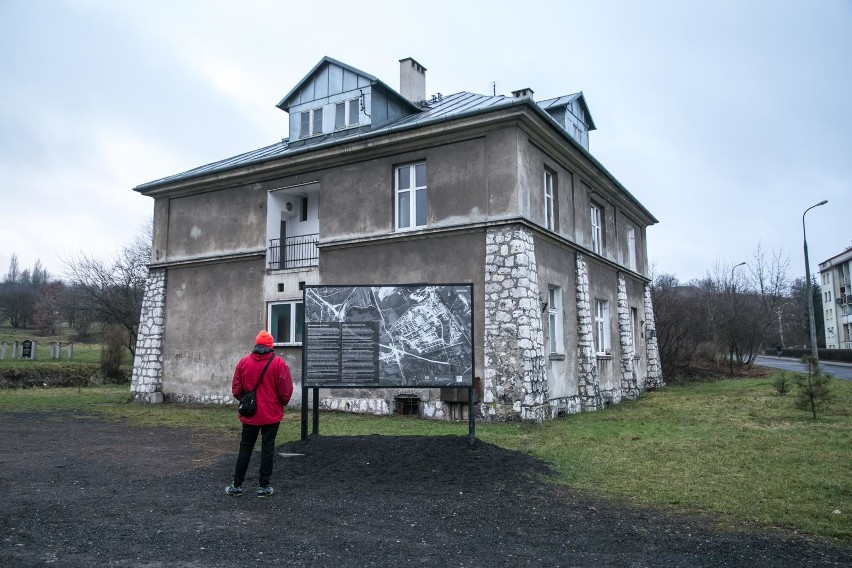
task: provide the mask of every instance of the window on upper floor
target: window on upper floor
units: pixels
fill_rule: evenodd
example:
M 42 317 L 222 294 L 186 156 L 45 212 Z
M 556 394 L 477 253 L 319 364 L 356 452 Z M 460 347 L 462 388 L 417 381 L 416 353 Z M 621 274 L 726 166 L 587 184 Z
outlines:
M 426 162 L 402 165 L 395 168 L 395 197 L 396 219 L 395 226 L 397 230 L 408 230 L 427 226 L 427 171 Z
M 313 121 L 312 130 L 312 134 L 317 135 L 322 134 L 323 129 L 322 126 L 323 112 L 322 108 L 312 110 L 312 123 Z
M 348 127 L 354 126 L 359 124 L 359 99 L 355 98 L 344 102 L 337 103 L 335 106 L 335 129 L 342 129 Z
M 545 170 L 544 175 L 544 193 L 545 215 L 545 225 L 548 230 L 556 230 L 555 217 L 556 219 L 555 194 L 555 174 L 549 170 Z
M 631 270 L 637 271 L 636 239 L 635 230 L 632 225 L 628 225 L 626 230 L 627 262 L 627 267 Z
M 595 299 L 595 319 L 594 334 L 595 348 L 598 355 L 607 355 L 611 354 L 610 338 L 609 333 L 609 303 L 605 300 Z
M 303 340 L 304 303 L 300 301 L 291 301 L 289 302 L 273 303 L 269 304 L 269 310 L 268 315 L 270 332 L 274 339 L 275 345 L 292 346 L 301 345 Z
M 562 291 L 561 287 L 553 286 L 548 287 L 548 331 L 549 335 L 548 339 L 549 353 L 554 354 L 558 354 L 562 352 L 562 337 L 563 333 L 562 318 Z
M 300 126 L 299 131 L 299 138 L 306 138 L 315 135 L 322 134 L 323 128 L 323 108 L 318 108 L 299 113 Z
M 300 121 L 299 138 L 305 138 L 310 136 L 310 119 L 311 115 L 310 111 L 299 113 Z
M 590 208 L 591 226 L 591 247 L 592 251 L 598 254 L 602 254 L 603 246 L 603 209 L 598 205 L 593 203 Z

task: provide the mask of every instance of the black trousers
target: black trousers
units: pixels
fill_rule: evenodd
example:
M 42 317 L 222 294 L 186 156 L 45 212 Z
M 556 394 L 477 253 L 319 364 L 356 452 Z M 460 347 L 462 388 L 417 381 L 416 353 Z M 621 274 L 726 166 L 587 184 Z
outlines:
M 255 444 L 260 433 L 262 438 L 261 447 L 261 458 L 259 474 L 259 487 L 265 487 L 269 485 L 273 468 L 275 441 L 280 422 L 268 425 L 258 426 L 243 424 L 239 452 L 235 468 L 233 485 L 237 487 L 242 486 Z

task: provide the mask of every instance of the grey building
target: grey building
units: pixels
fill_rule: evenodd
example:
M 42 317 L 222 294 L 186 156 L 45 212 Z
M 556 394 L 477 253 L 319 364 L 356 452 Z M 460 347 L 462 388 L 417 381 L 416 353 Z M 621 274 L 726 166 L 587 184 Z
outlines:
M 662 385 L 649 286 L 646 229 L 658 220 L 589 153 L 588 136 L 595 126 L 582 92 L 536 103 L 531 89 L 516 90 L 511 97 L 468 93 L 426 96 L 426 69 L 411 58 L 400 61 L 400 92 L 373 76 L 326 56 L 276 105 L 289 114 L 289 137 L 269 146 L 136 187 L 135 191 L 154 199 L 154 241 L 132 381 L 134 399 L 229 403 L 232 369 L 259 328 L 269 329 L 294 373 L 297 390 L 301 382 L 302 290 L 306 284 L 472 283 L 474 291 L 475 371 L 481 402 L 477 411 L 481 419 L 518 419 L 538 421 L 561 414 L 596 409 Z M 401 396 L 427 418 L 454 418 L 466 411 L 453 394 L 436 389 L 413 390 L 322 390 L 321 407 L 382 414 L 396 411 Z
M 825 342 L 828 349 L 852 349 L 852 246 L 843 252 L 819 264 L 821 292 L 823 296 Z

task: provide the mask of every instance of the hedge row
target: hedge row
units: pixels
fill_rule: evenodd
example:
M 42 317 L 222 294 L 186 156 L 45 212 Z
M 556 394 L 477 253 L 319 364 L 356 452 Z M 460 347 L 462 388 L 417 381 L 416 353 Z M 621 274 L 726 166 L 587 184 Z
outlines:
M 852 362 L 852 349 L 818 349 L 818 356 L 820 361 L 829 361 Z M 810 348 L 783 348 L 781 351 L 781 356 L 788 357 L 801 358 L 804 356 L 809 356 L 813 353 Z M 777 349 L 765 349 L 765 355 L 778 355 Z
M 130 380 L 130 371 L 121 371 L 116 377 L 105 377 L 97 364 L 69 364 L 56 366 L 34 366 L 30 368 L 22 368 L 0 369 L 0 388 L 15 388 L 54 387 L 83 386 L 109 384 L 127 384 Z

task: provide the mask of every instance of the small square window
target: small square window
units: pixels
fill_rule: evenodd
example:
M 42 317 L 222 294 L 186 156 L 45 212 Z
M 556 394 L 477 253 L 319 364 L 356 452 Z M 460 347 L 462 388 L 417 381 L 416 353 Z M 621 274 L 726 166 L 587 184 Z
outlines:
M 301 345 L 303 337 L 304 313 L 304 303 L 300 301 L 269 304 L 269 327 L 276 345 Z

